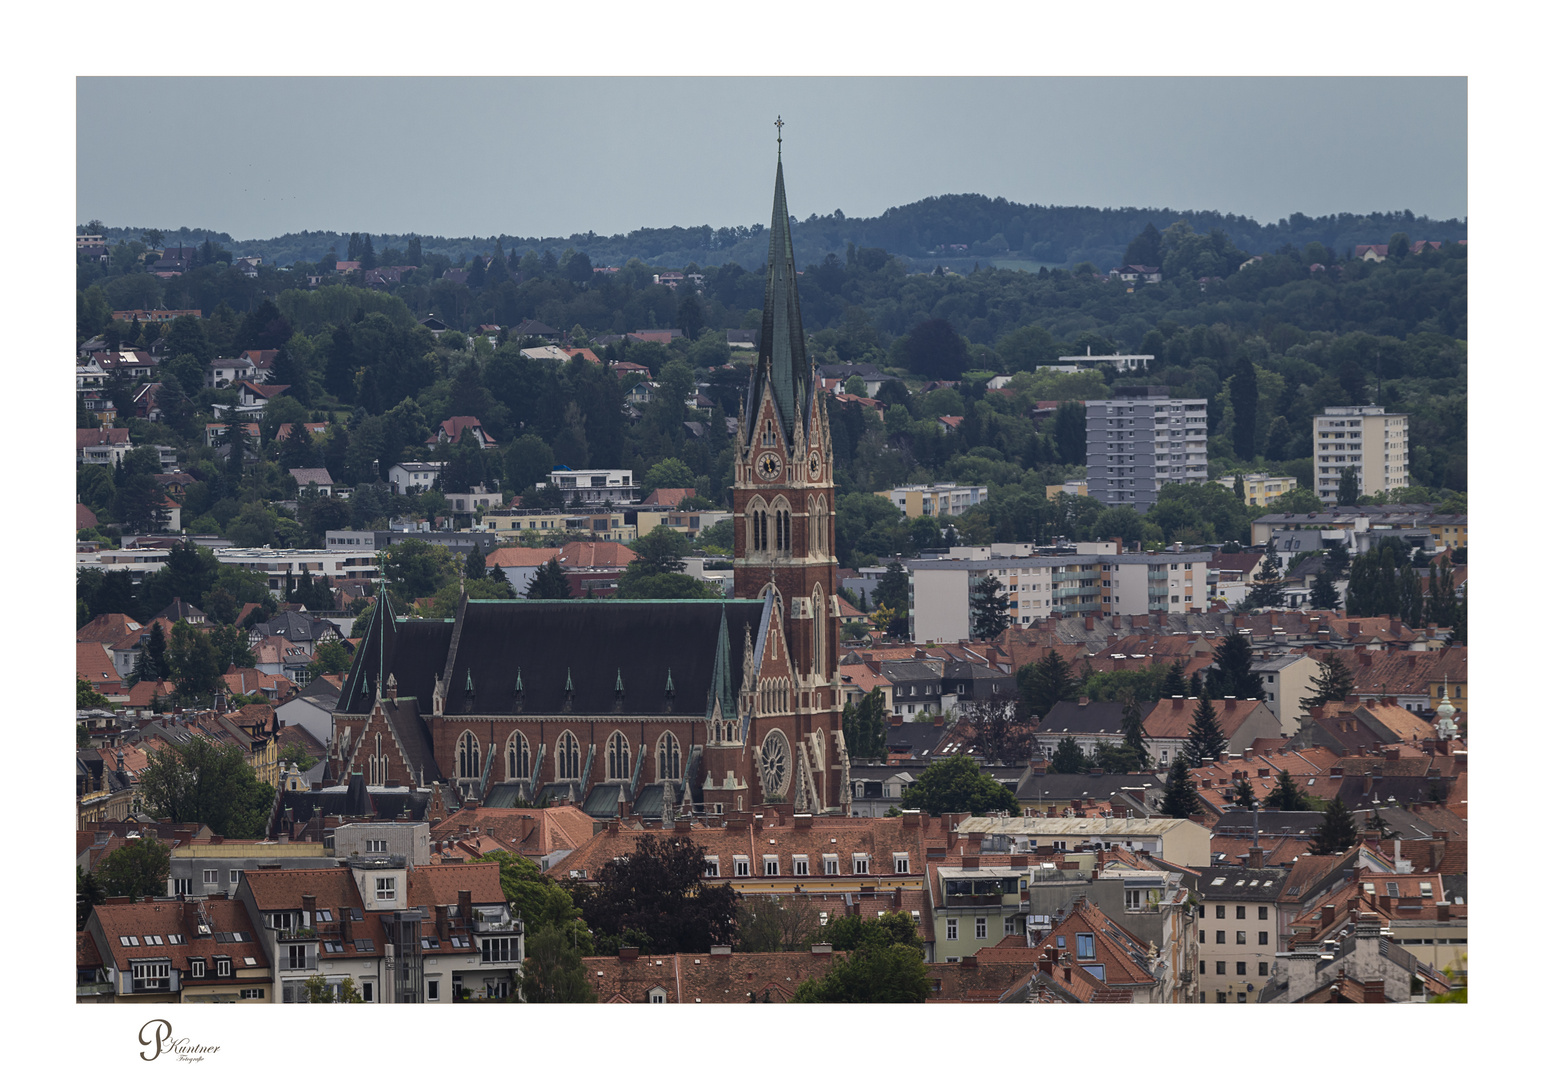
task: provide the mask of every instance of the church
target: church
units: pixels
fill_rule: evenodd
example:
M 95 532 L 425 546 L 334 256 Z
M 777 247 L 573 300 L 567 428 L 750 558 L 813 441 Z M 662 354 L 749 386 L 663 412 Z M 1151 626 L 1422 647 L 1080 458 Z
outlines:
M 359 775 L 368 786 L 422 787 L 438 781 L 454 801 L 506 806 L 568 800 L 596 818 L 716 816 L 772 805 L 789 812 L 847 815 L 851 797 L 839 699 L 833 475 L 826 403 L 806 351 L 779 148 L 759 353 L 736 433 L 733 495 L 735 600 L 470 600 L 463 596 L 453 620 L 407 619 L 394 615 L 384 589 L 366 627 L 334 715 L 327 762 L 334 783 Z

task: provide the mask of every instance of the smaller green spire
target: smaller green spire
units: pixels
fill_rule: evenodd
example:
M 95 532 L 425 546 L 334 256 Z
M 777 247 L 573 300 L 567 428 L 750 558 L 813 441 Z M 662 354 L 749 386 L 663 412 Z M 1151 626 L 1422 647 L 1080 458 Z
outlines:
M 675 690 L 673 683 L 672 670 L 667 667 L 667 675 L 666 692 L 669 694 L 673 694 Z
M 571 672 L 571 666 L 567 671 L 565 690 L 567 693 L 572 694 L 574 688 L 573 687 Z
M 469 667 L 467 670 L 466 687 L 465 686 L 466 691 L 469 695 L 475 693 L 472 674 Z
M 515 687 L 516 692 L 523 692 L 523 686 L 522 669 L 517 666 L 517 677 Z
M 623 680 L 621 675 L 620 668 L 618 668 L 615 686 L 616 693 L 620 693 L 624 692 L 624 687 Z

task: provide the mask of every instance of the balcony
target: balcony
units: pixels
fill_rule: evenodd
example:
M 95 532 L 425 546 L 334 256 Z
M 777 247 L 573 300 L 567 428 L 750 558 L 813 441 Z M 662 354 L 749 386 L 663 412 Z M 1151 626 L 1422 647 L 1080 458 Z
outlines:
M 521 923 L 510 915 L 503 916 L 477 917 L 474 921 L 474 932 L 479 933 L 514 932 L 521 928 Z

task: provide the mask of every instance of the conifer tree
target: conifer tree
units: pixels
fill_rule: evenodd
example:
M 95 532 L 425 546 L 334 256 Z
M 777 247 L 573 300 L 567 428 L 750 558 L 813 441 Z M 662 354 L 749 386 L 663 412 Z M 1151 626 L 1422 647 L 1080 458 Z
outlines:
M 1311 679 L 1309 695 L 1299 700 L 1300 708 L 1306 711 L 1333 701 L 1344 701 L 1354 688 L 1353 674 L 1337 653 L 1329 652 L 1318 663 L 1318 673 Z
M 1184 756 L 1178 755 L 1167 776 L 1166 791 L 1162 806 L 1162 812 L 1167 816 L 1173 818 L 1187 818 L 1201 810 L 1201 802 Z
M 1187 682 L 1184 671 L 1186 665 L 1183 658 L 1174 661 L 1165 677 L 1162 693 L 1167 697 L 1184 696 L 1187 688 Z
M 1284 604 L 1284 584 L 1281 574 L 1281 566 L 1273 539 L 1267 545 L 1260 570 L 1245 601 L 1246 606 L 1253 608 L 1266 608 L 1279 607 Z
M 1357 836 L 1356 822 L 1351 812 L 1338 794 L 1326 809 L 1323 821 L 1313 840 L 1312 853 L 1316 855 L 1329 855 L 1348 850 L 1356 844 Z
M 465 556 L 464 567 L 464 575 L 467 580 L 481 580 L 487 576 L 486 566 L 480 540 L 474 540 L 474 548 Z
M 1062 738 L 1057 744 L 1050 760 L 1050 771 L 1060 774 L 1085 773 L 1090 767 L 1090 763 L 1086 755 L 1073 737 L 1069 735 Z
M 1289 771 L 1283 770 L 1278 776 L 1276 785 L 1263 801 L 1262 805 L 1275 809 L 1286 811 L 1302 811 L 1310 809 L 1307 798 L 1295 782 Z
M 1235 782 L 1232 793 L 1234 805 L 1247 810 L 1252 807 L 1256 799 L 1251 783 L 1247 777 L 1241 777 Z
M 1218 723 L 1216 711 L 1209 697 L 1202 695 L 1194 709 L 1185 754 L 1191 766 L 1200 766 L 1204 759 L 1218 760 L 1221 754 L 1227 747 L 1227 740 Z
M 972 635 L 977 640 L 991 640 L 1003 633 L 1010 623 L 1008 598 L 1000 579 L 991 575 L 983 577 L 971 591 L 969 604 L 971 613 Z
M 1146 738 L 1141 711 L 1134 698 L 1128 695 L 1123 701 L 1122 716 L 1122 728 L 1124 745 L 1134 752 L 1134 757 L 1140 769 L 1148 768 L 1151 759 L 1146 744 Z
M 569 599 L 572 595 L 567 578 L 555 556 L 539 567 L 528 584 L 525 594 L 525 599 Z

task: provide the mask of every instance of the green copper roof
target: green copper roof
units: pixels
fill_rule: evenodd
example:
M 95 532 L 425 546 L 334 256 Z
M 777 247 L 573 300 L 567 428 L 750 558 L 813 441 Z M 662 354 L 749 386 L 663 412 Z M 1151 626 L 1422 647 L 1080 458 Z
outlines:
M 786 436 L 791 442 L 797 405 L 807 426 L 813 376 L 806 350 L 799 305 L 794 258 L 781 162 L 779 154 L 776 177 L 763 312 L 757 368 L 752 384 L 748 420 L 753 423 L 764 393 L 770 388 Z

